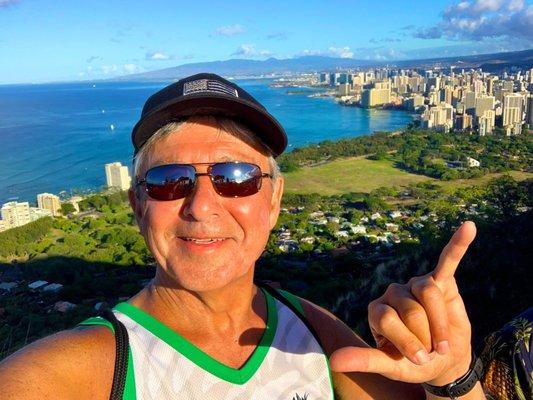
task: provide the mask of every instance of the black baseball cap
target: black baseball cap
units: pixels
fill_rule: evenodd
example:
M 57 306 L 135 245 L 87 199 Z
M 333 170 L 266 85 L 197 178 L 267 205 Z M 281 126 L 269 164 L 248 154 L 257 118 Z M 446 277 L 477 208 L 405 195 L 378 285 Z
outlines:
M 184 119 L 192 115 L 219 115 L 228 117 L 244 124 L 270 149 L 275 157 L 281 154 L 287 146 L 287 136 L 281 124 L 251 95 L 234 83 L 212 73 L 199 73 L 180 80 L 166 87 L 149 97 L 144 105 L 140 119 L 134 127 L 132 133 L 132 140 L 136 153 L 156 131 L 167 123 Z

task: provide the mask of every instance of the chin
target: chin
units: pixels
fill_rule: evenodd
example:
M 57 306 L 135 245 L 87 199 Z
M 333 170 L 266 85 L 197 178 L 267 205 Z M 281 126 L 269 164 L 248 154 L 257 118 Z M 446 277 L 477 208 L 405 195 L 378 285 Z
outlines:
M 178 286 L 184 289 L 195 292 L 205 292 L 220 289 L 232 283 L 243 279 L 249 271 L 249 268 L 244 268 L 241 270 L 235 270 L 235 262 L 228 264 L 221 264 L 214 266 L 204 266 L 198 267 L 199 263 L 194 266 L 177 265 L 173 268 L 170 263 L 166 265 L 171 269 L 166 272 L 170 279 Z

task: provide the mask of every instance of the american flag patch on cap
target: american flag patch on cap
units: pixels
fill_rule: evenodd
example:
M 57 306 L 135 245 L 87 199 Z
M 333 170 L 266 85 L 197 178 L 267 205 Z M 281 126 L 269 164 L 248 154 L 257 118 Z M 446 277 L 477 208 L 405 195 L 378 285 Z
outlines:
M 184 83 L 183 90 L 183 94 L 184 96 L 195 93 L 204 92 L 220 93 L 233 96 L 235 97 L 239 97 L 236 89 L 222 82 L 215 80 L 203 79 L 193 81 Z

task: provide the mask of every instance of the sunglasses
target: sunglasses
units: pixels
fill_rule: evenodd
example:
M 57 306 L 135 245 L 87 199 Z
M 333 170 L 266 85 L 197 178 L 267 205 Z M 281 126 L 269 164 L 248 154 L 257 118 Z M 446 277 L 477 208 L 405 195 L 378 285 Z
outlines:
M 152 168 L 147 171 L 144 178 L 137 181 L 136 186 L 144 184 L 146 193 L 155 200 L 166 201 L 181 199 L 187 197 L 195 187 L 198 176 L 209 176 L 215 190 L 220 195 L 224 197 L 245 197 L 255 194 L 260 190 L 263 177 L 272 177 L 267 173 L 262 173 L 260 167 L 254 164 L 243 162 L 222 162 L 218 163 L 195 163 L 195 165 L 208 165 L 207 173 L 197 173 L 193 164 L 174 164 L 160 165 Z

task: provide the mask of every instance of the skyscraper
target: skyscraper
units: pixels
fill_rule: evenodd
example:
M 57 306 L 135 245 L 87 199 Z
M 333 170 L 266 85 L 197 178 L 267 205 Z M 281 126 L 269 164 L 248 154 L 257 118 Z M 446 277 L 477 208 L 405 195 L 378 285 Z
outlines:
M 425 128 L 432 128 L 446 132 L 448 132 L 453 126 L 453 107 L 450 105 L 445 103 L 441 103 L 438 105 L 430 108 L 426 110 L 422 116 L 422 126 Z
M 60 214 L 61 206 L 60 201 L 58 196 L 48 193 L 42 193 L 37 195 L 37 200 L 38 208 L 47 210 L 51 211 L 53 216 L 59 216 Z
M 528 124 L 529 128 L 529 129 L 533 129 L 533 95 L 531 94 L 530 93 L 526 100 L 527 109 L 526 114 L 526 123 Z M 530 72 L 531 73 L 533 72 L 533 68 Z
M 494 110 L 486 110 L 481 116 L 477 117 L 477 122 L 479 133 L 480 136 L 484 136 L 484 135 L 492 133 L 495 123 L 495 114 Z
M 493 96 L 483 96 L 475 98 L 475 116 L 479 118 L 480 117 L 482 117 L 485 111 L 494 109 L 495 101 L 495 97 Z
M 13 202 L 4 203 L 0 211 L 1 212 L 2 220 L 4 220 L 6 225 L 8 229 L 24 225 L 31 222 L 30 213 L 29 202 Z
M 523 114 L 523 95 L 516 93 L 512 93 L 510 94 L 506 94 L 503 99 L 503 126 L 506 127 L 511 126 L 517 123 L 522 123 Z
M 108 188 L 113 188 L 121 190 L 128 190 L 130 186 L 131 182 L 131 178 L 129 174 L 127 166 L 122 166 L 120 162 L 115 162 L 113 163 L 105 164 L 106 181 Z

